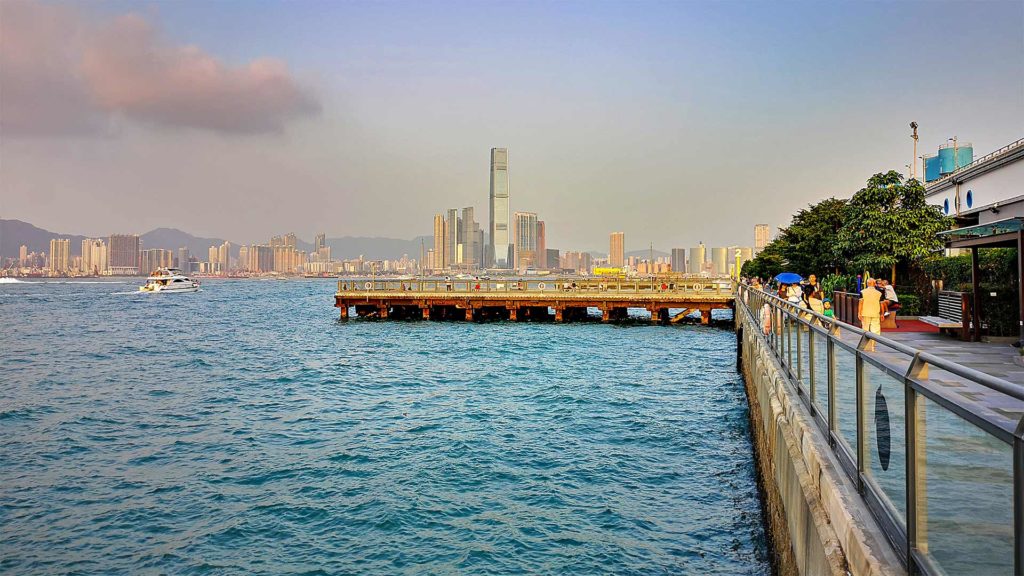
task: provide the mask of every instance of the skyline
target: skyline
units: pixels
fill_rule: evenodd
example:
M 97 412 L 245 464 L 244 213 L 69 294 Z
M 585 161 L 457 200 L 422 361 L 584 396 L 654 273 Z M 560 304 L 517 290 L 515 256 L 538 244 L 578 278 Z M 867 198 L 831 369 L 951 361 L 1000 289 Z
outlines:
M 144 6 L 121 2 L 58 5 L 4 2 L 0 69 L 5 105 L 0 112 L 0 215 L 86 236 L 168 226 L 248 244 L 282 230 L 326 231 L 328 235 L 409 238 L 430 234 L 421 217 L 448 206 L 472 206 L 482 216 L 489 183 L 484 166 L 489 148 L 507 148 L 512 157 L 509 213 L 526 210 L 543 214 L 551 232 L 547 245 L 591 251 L 605 244 L 609 230 L 622 230 L 640 246 L 732 245 L 759 222 L 782 227 L 793 211 L 828 196 L 850 197 L 872 173 L 904 167 L 912 155 L 908 121 L 921 125 L 918 155 L 932 151 L 953 135 L 973 144 L 979 157 L 1019 138 L 1024 121 L 1024 71 L 1003 55 L 1024 52 L 1023 7 L 1016 2 L 912 5 L 841 4 L 599 5 L 451 5 L 439 10 L 413 4 L 263 4 L 259 11 L 240 10 L 240 4 L 183 2 Z M 14 131 L 11 111 L 53 111 L 43 93 L 75 94 L 74 106 L 40 126 L 29 113 Z M 109 47 L 114 40 L 155 48 L 156 60 L 115 58 Z M 170 91 L 168 81 L 203 69 L 211 73 L 193 90 Z M 227 101 L 243 104 L 227 118 L 209 114 Z M 482 34 L 479 23 L 498 16 L 507 26 Z M 164 93 L 146 93 L 139 87 L 150 81 Z M 949 83 L 947 70 L 955 70 L 960 81 Z

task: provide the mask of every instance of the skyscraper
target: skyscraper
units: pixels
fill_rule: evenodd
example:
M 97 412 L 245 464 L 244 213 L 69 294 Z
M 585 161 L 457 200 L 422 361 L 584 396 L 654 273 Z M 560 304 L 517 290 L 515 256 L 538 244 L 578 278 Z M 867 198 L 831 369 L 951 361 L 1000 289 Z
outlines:
M 444 269 L 446 264 L 443 258 L 445 241 L 445 222 L 443 214 L 437 214 L 434 216 L 433 235 L 433 256 L 431 266 L 432 270 L 439 270 Z
M 698 274 L 702 272 L 706 258 L 706 250 L 702 242 L 699 245 L 690 249 L 689 273 Z
M 609 266 L 622 268 L 625 264 L 624 251 L 624 232 L 613 232 L 610 237 Z
M 458 209 L 448 209 L 448 215 L 446 233 L 446 237 L 447 267 L 454 269 L 461 263 L 459 249 L 461 236 L 460 231 L 462 227 Z
M 536 267 L 539 269 L 544 270 L 548 269 L 546 239 L 546 229 L 544 221 L 537 221 L 537 230 Z
M 766 224 L 756 224 L 754 227 L 754 253 L 755 255 L 765 248 L 770 241 L 770 227 Z
M 64 274 L 69 270 L 70 250 L 70 239 L 56 239 L 50 239 L 49 252 L 48 269 L 51 274 Z
M 712 262 L 714 267 L 713 274 L 723 275 L 728 274 L 729 269 L 728 264 L 729 264 L 728 251 L 726 248 L 712 248 Z
M 686 250 L 683 248 L 673 248 L 671 251 L 671 267 L 673 272 L 683 273 L 687 272 L 686 265 Z
M 19 266 L 23 267 L 27 265 L 28 257 L 28 250 L 27 246 L 22 244 L 19 249 Z
M 507 148 L 492 148 L 490 163 L 490 182 L 489 205 L 490 227 L 488 257 L 492 266 L 496 268 L 509 268 L 511 264 L 510 260 L 509 231 L 509 186 Z
M 528 268 L 533 268 L 537 267 L 538 229 L 538 222 L 536 213 L 522 212 L 514 212 L 514 266 L 516 270 L 522 271 Z
M 108 242 L 108 253 L 107 262 L 112 275 L 135 275 L 139 274 L 141 242 L 138 235 L 115 235 L 110 236 Z
M 461 264 L 463 268 L 470 269 L 479 268 L 480 250 L 478 243 L 479 224 L 475 220 L 474 207 L 466 207 L 462 209 L 462 215 L 460 237 L 459 241 L 462 245 L 462 259 Z
M 326 234 L 322 232 L 315 235 L 315 239 L 314 246 L 314 253 L 320 253 L 320 250 L 326 246 Z

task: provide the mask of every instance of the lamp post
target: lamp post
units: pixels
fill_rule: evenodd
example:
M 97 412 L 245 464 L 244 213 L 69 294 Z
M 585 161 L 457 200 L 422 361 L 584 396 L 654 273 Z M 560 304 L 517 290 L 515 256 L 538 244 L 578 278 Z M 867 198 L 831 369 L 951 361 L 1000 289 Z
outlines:
M 913 148 L 913 156 L 911 174 L 911 178 L 916 179 L 917 153 L 918 131 L 917 133 L 918 125 L 915 120 L 909 124 L 912 130 Z

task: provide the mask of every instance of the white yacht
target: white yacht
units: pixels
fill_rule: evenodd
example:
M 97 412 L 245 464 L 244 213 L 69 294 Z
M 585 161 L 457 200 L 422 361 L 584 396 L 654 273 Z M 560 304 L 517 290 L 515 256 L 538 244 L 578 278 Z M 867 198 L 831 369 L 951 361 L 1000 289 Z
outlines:
M 173 268 L 158 268 L 148 277 L 145 285 L 139 288 L 139 292 L 196 292 L 199 288 L 199 283 L 183 275 L 180 269 Z

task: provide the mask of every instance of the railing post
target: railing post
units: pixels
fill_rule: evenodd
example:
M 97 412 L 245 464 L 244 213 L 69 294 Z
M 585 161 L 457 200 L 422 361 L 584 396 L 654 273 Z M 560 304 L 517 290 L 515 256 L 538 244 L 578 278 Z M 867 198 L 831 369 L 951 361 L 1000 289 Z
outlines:
M 863 334 L 857 347 L 855 364 L 856 368 L 856 438 L 857 480 L 858 491 L 863 495 L 864 491 L 863 475 L 868 465 L 867 438 L 867 412 L 865 386 L 865 375 L 864 364 L 862 356 L 867 345 L 871 340 Z
M 910 380 L 922 380 L 928 378 L 928 366 L 917 353 L 913 359 L 904 379 L 905 401 L 906 488 L 907 534 L 907 566 L 913 568 L 914 564 L 913 553 L 915 549 L 923 554 L 928 554 L 927 511 L 927 451 L 926 414 L 924 401 L 910 384 Z
M 838 332 L 838 326 L 834 321 L 829 328 L 829 332 L 827 342 L 828 396 L 827 416 L 829 435 L 829 442 L 832 446 L 837 423 L 836 382 L 837 378 L 834 340 L 837 336 Z
M 1024 417 L 1022 417 L 1015 431 L 1013 446 L 1014 494 L 1014 558 L 1015 574 L 1019 576 L 1024 575 Z
M 808 359 L 809 379 L 810 383 L 808 392 L 810 403 L 810 411 L 813 417 L 816 411 L 815 406 L 816 389 L 815 346 L 814 331 L 808 326 L 807 330 L 808 336 Z
M 802 354 L 803 348 L 801 335 L 802 329 L 802 323 L 798 315 L 794 315 L 792 324 L 796 332 L 796 347 L 795 364 L 796 368 L 795 372 L 797 384 L 797 390 L 801 392 L 802 386 Z

